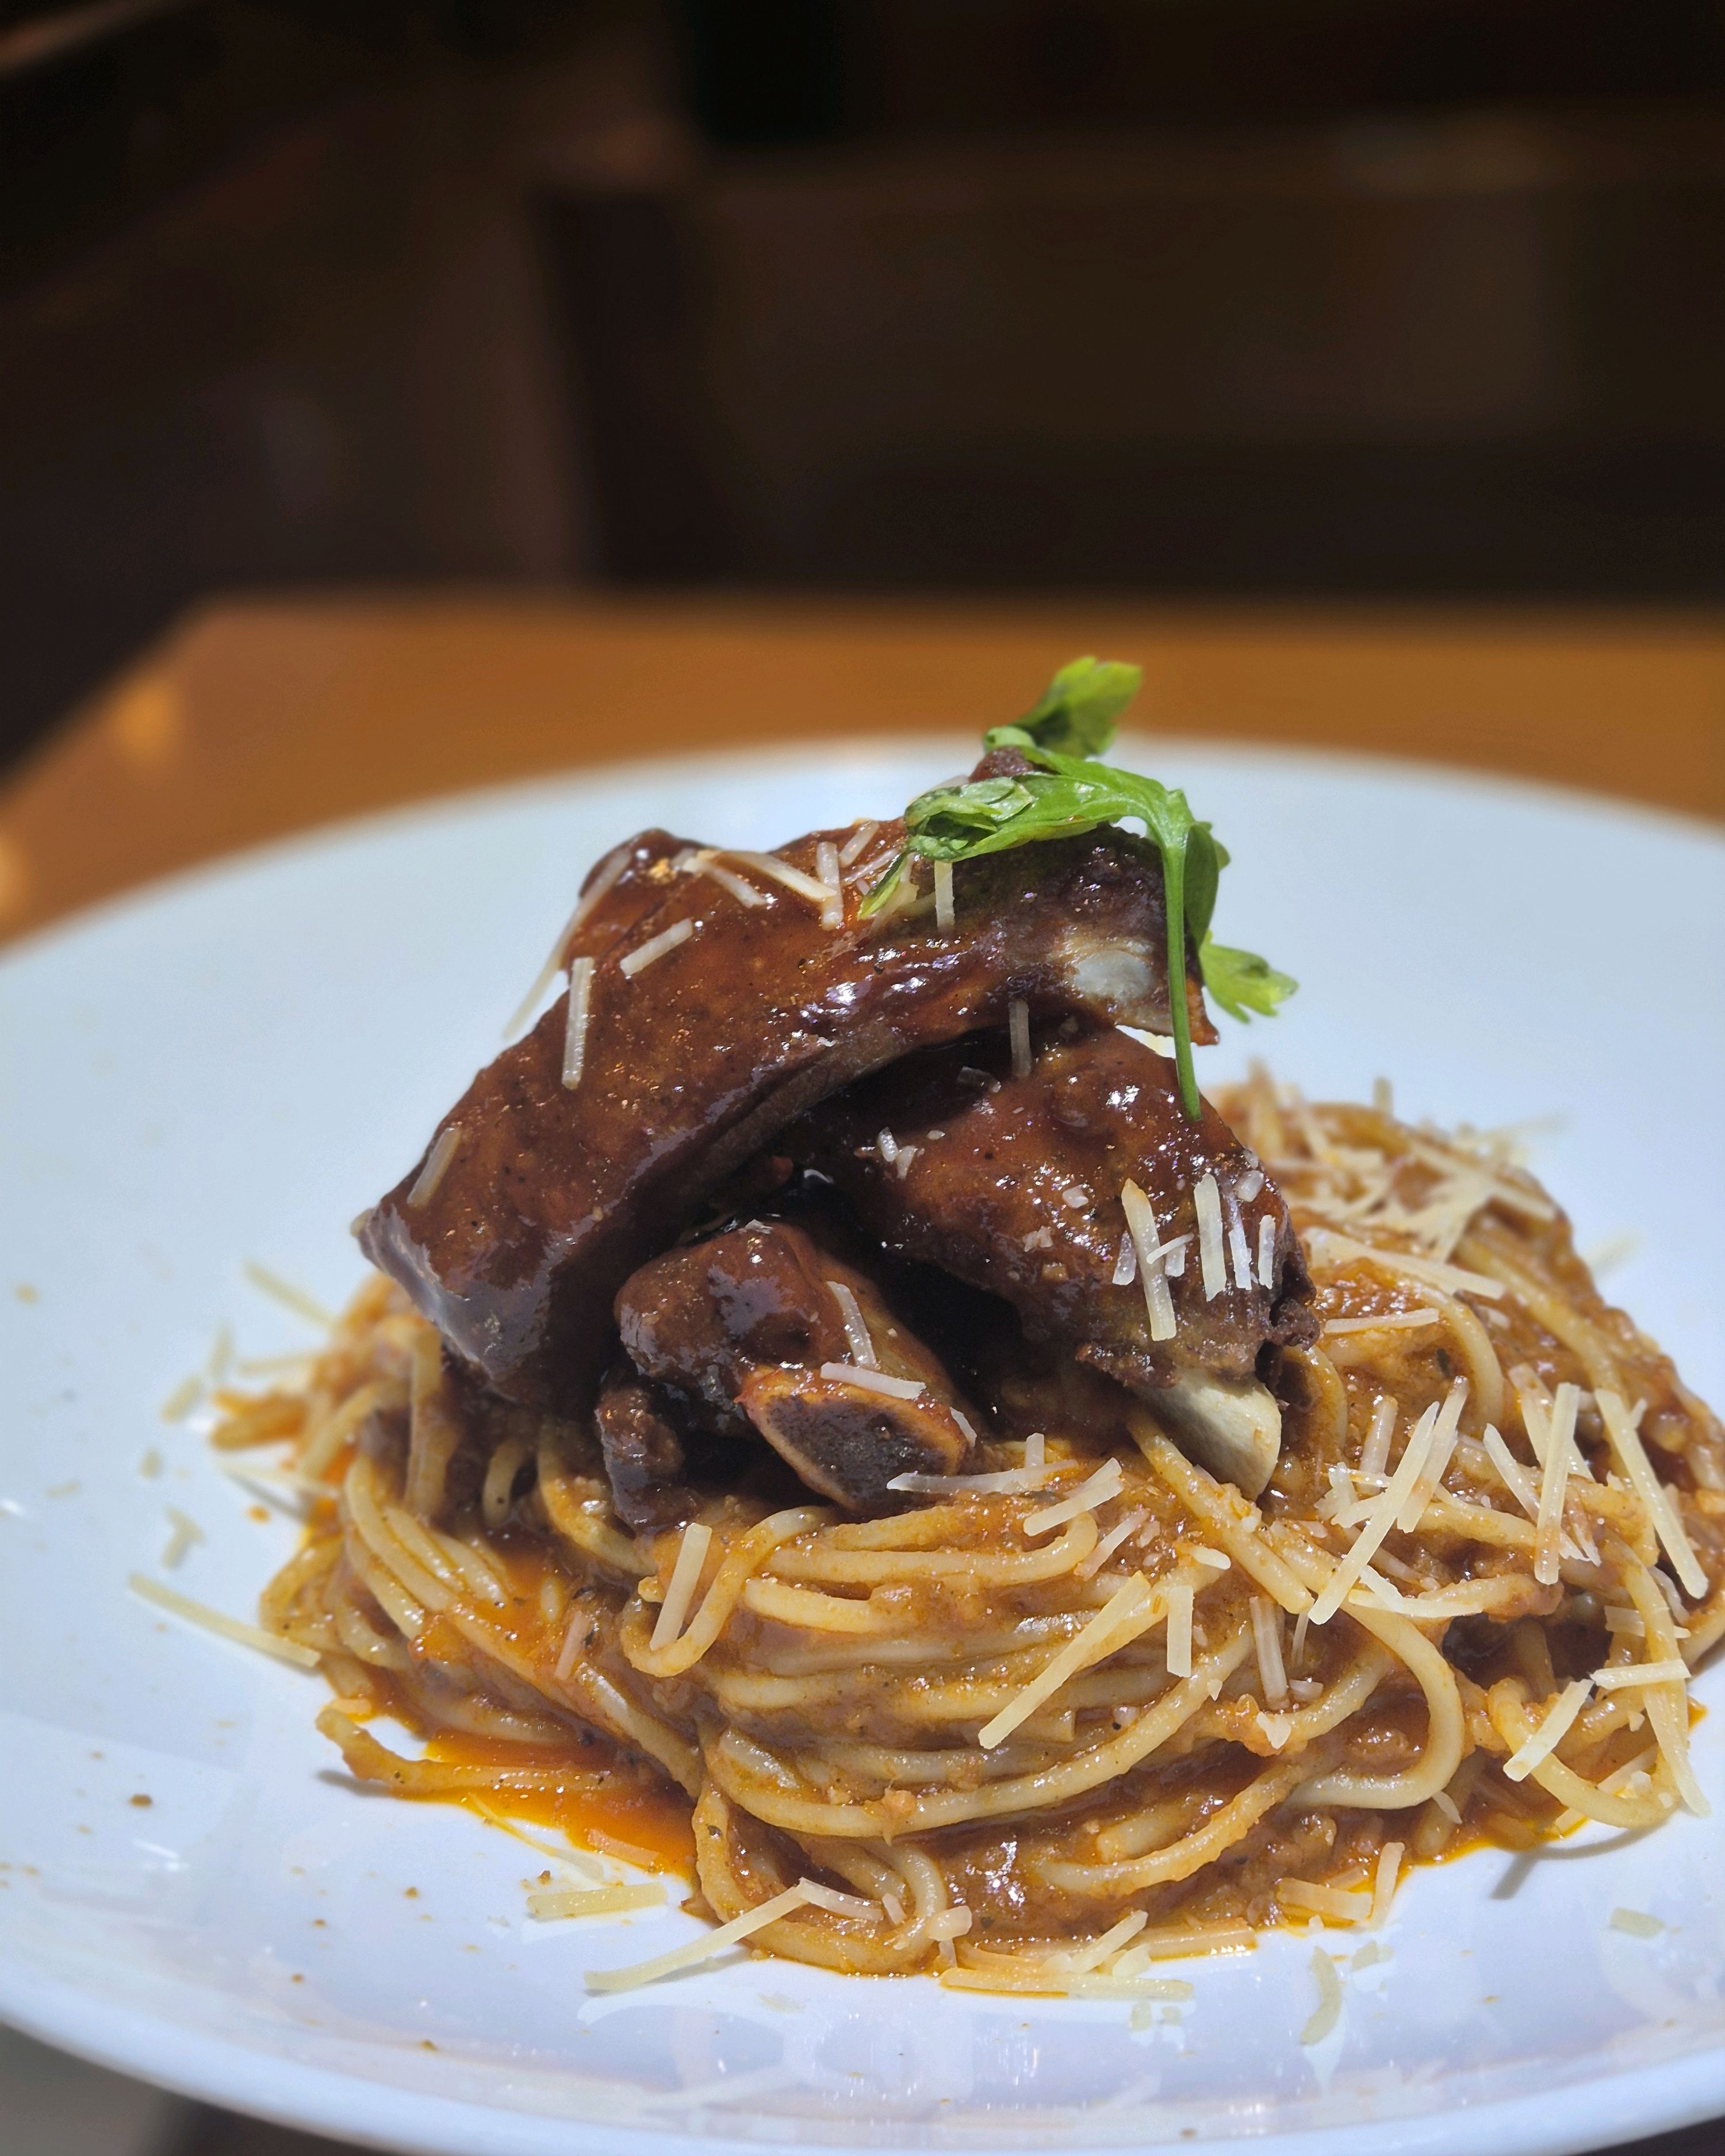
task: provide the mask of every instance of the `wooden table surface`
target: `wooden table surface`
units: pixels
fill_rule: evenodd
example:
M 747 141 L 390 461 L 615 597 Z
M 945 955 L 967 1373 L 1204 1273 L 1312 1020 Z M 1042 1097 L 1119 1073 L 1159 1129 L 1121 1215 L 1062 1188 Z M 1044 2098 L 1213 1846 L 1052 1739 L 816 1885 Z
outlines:
M 1563 783 L 1725 822 L 1725 615 L 1406 613 L 1133 608 L 1117 603 L 803 603 L 711 600 L 538 602 L 490 598 L 347 598 L 216 604 L 189 620 L 63 726 L 0 793 L 0 936 L 14 935 L 157 875 L 317 823 L 490 783 L 641 755 L 802 737 L 982 728 L 1024 710 L 1056 665 L 1083 650 L 1138 660 L 1146 669 L 1142 721 L 1180 735 L 1383 753 Z M 310 2156 L 332 2143 L 208 2112 L 184 2142 L 197 2156 Z M 1634 2156 L 1716 2156 L 1725 2127 L 1716 2122 L 1638 2144 Z
M 0 934 L 15 934 L 162 873 L 322 821 L 476 785 L 642 754 L 837 734 L 979 729 L 1022 711 L 1056 665 L 1082 650 L 1141 661 L 1147 677 L 1137 715 L 1154 728 L 1186 735 L 1373 752 L 1551 780 L 1725 821 L 1725 615 L 1404 613 L 1136 608 L 1113 603 L 796 603 L 714 599 L 552 600 L 365 596 L 219 603 L 188 619 L 53 737 L 0 793 Z

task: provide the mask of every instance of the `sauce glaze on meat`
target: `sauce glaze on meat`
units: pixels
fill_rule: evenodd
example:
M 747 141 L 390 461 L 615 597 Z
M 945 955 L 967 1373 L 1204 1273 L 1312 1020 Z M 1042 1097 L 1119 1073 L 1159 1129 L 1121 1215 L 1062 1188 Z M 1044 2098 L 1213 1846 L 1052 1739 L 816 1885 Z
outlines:
M 1041 1016 L 1166 1029 L 1168 1020 L 1162 875 L 1153 851 L 1116 832 L 1004 853 L 966 869 L 954 927 L 937 925 L 931 902 L 863 921 L 857 883 L 845 891 L 844 926 L 829 928 L 806 896 L 757 877 L 765 904 L 747 905 L 722 884 L 676 864 L 696 850 L 652 831 L 631 842 L 626 870 L 573 937 L 567 955 L 595 961 L 583 1076 L 572 1091 L 562 1084 L 567 998 L 479 1075 L 433 1137 L 459 1125 L 460 1142 L 434 1192 L 417 1206 L 411 1197 L 424 1159 L 377 1204 L 361 1236 L 372 1262 L 398 1281 L 453 1348 L 506 1398 L 573 1413 L 589 1404 L 608 1348 L 611 1297 L 636 1266 L 675 1237 L 701 1199 L 802 1111 L 906 1053 L 1004 1023 L 1015 998 Z M 691 934 L 629 978 L 619 970 L 627 954 L 687 921 Z M 821 841 L 845 840 L 845 832 L 812 834 L 780 850 L 786 865 L 812 876 Z M 1195 1039 L 1214 1039 L 1196 988 L 1186 988 Z M 883 826 L 883 847 L 903 829 Z
M 403 1285 L 476 1381 L 499 1398 L 595 1420 L 619 1512 L 631 1527 L 669 1525 L 693 1513 L 701 1489 L 783 1472 L 850 1510 L 890 1507 L 896 1476 L 969 1472 L 991 1450 L 985 1434 L 1022 1421 L 1012 1401 L 1073 1402 L 1092 1425 L 1126 1421 L 1136 1399 L 1250 1491 L 1266 1480 L 1281 1435 L 1272 1382 L 1281 1348 L 1312 1337 L 1309 1281 L 1281 1199 L 1213 1109 L 1185 1117 L 1169 1063 L 1117 1029 L 1169 1029 L 1163 889 L 1155 850 L 1117 830 L 1017 849 L 964 865 L 948 923 L 910 880 L 880 916 L 862 919 L 860 898 L 904 834 L 888 824 L 825 909 L 808 886 L 851 834 L 811 834 L 770 857 L 723 856 L 655 830 L 618 847 L 593 872 L 562 957 L 591 963 L 579 1080 L 567 1084 L 567 995 L 479 1075 L 440 1126 L 442 1175 L 416 1167 L 372 1211 L 361 1233 L 368 1255 Z M 911 1331 L 880 1285 L 906 1259 L 983 1293 L 968 1401 L 940 1353 Z M 1187 1239 L 1175 1342 L 1152 1339 L 1142 1286 L 1120 1278 L 1126 1178 L 1145 1189 L 1164 1240 Z M 1206 1296 L 1196 1257 L 1193 1187 L 1213 1173 L 1254 1262 Z M 834 1240 L 774 1213 L 772 1192 L 794 1175 L 851 1217 Z M 1014 1072 L 1007 1028 L 1015 1004 L 1035 1029 L 1030 1069 Z M 1182 993 L 1194 1040 L 1213 1040 L 1190 952 Z

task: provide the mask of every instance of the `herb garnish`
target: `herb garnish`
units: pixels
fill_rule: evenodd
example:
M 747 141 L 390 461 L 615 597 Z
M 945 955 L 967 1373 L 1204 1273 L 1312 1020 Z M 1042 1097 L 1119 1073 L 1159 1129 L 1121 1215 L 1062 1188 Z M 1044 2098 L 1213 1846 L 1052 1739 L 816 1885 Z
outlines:
M 1042 840 L 1079 835 L 1113 823 L 1139 822 L 1161 855 L 1167 903 L 1169 995 L 1180 1090 L 1187 1114 L 1195 1121 L 1200 1111 L 1185 998 L 1185 932 L 1197 942 L 1203 983 L 1223 1010 L 1245 1022 L 1253 1012 L 1272 1016 L 1297 984 L 1255 954 L 1217 944 L 1209 932 L 1220 872 L 1230 857 L 1207 824 L 1194 818 L 1182 791 L 1096 760 L 1114 739 L 1118 718 L 1141 686 L 1139 667 L 1086 656 L 1061 667 L 1034 708 L 1017 723 L 991 729 L 984 737 L 985 748 L 1016 748 L 1037 768 L 1024 774 L 937 787 L 916 798 L 904 812 L 908 842 L 862 901 L 864 916 L 877 913 L 892 895 L 911 855 L 953 863 Z

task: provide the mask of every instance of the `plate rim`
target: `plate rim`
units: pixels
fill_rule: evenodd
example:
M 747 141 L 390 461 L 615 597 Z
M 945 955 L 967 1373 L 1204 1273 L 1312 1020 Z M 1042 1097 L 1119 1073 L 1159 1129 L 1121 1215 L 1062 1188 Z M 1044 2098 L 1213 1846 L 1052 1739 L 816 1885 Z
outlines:
M 0 1958 L 0 2020 L 24 2034 L 89 2061 L 176 2094 L 266 2121 L 413 2156 L 709 2156 L 716 2149 L 738 2155 L 777 2145 L 839 2148 L 881 2144 L 855 2132 L 799 2138 L 717 2133 L 695 2136 L 653 2126 L 621 2126 L 547 2111 L 512 2110 L 270 2055 L 209 2032 L 172 2030 L 178 2065 L 162 2060 L 162 2022 L 133 2005 L 92 2003 L 87 1994 L 57 1978 L 33 1979 L 27 2004 L 6 1961 Z M 1674 2061 L 1594 2075 L 1549 2091 L 1336 2125 L 1195 2139 L 1178 2135 L 1126 2143 L 1086 2137 L 1081 2125 L 1042 2147 L 1080 2152 L 1126 2148 L 1164 2151 L 1257 2146 L 1277 2156 L 1578 2156 L 1717 2119 L 1725 2113 L 1725 2041 Z M 965 2156 L 1024 2156 L 1038 2145 L 1028 2136 L 999 2142 L 951 2130 L 903 2145 L 920 2150 L 962 2150 Z M 272 2097 L 256 2087 L 259 2061 L 280 2093 Z

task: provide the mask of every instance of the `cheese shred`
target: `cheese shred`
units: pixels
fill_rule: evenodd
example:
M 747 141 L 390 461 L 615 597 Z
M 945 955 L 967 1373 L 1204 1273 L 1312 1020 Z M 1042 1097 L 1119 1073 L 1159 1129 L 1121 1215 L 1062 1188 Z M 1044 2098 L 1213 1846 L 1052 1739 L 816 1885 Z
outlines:
M 1085 1627 L 978 1732 L 978 1743 L 984 1750 L 993 1749 L 1072 1676 L 1098 1662 L 1124 1642 L 1127 1627 L 1142 1630 L 1150 1620 L 1151 1588 L 1142 1573 L 1134 1573 Z
M 321 1658 L 316 1651 L 254 1625 L 228 1616 L 135 1572 L 127 1581 L 132 1594 L 173 1615 L 237 1644 L 243 1645 L 302 1668 L 316 1668 Z
M 1150 1199 L 1135 1182 L 1129 1179 L 1122 1187 L 1121 1201 L 1136 1253 L 1138 1275 L 1146 1304 L 1150 1338 L 1158 1342 L 1173 1340 L 1177 1336 L 1178 1324 L 1165 1269 L 1168 1252 L 1158 1246 L 1158 1230 Z
M 1201 1177 L 1193 1189 L 1198 1225 L 1201 1279 L 1206 1301 L 1213 1301 L 1225 1291 L 1229 1285 L 1219 1187 L 1214 1173 Z
M 580 1086 L 583 1072 L 590 1016 L 594 961 L 588 956 L 572 960 L 569 973 L 565 1037 L 561 1081 L 563 1088 L 572 1091 Z
M 685 1946 L 634 1964 L 614 1969 L 587 1971 L 583 1979 L 589 1992 L 614 1993 L 631 1989 L 711 1959 L 761 1930 L 811 1902 L 810 1882 L 799 1881 L 796 1885 Z
M 712 1538 L 711 1527 L 696 1521 L 685 1528 L 670 1578 L 649 1645 L 654 1651 L 660 1651 L 675 1642 L 680 1634 L 694 1599 Z
M 1632 1418 L 1619 1394 L 1603 1390 L 1595 1396 L 1611 1449 L 1651 1522 L 1685 1591 L 1696 1601 L 1705 1598 L 1708 1584 L 1667 1490 L 1656 1476 Z
M 1300 2032 L 1299 2043 L 1307 2049 L 1322 2044 L 1334 2030 L 1341 2018 L 1344 2001 L 1340 1979 L 1332 1957 L 1321 1948 L 1315 1949 L 1310 1964 L 1319 1993 L 1319 2004 Z
M 1032 1067 L 1032 1058 L 1029 1005 L 1025 999 L 1015 998 L 1009 1002 L 1009 1030 L 1012 1071 L 1015 1078 L 1022 1079 L 1029 1076 Z
M 1589 1681 L 1579 1678 L 1568 1684 L 1557 1697 L 1528 1738 L 1504 1764 L 1502 1771 L 1507 1779 L 1517 1782 L 1523 1780 L 1549 1756 L 1574 1723 L 1589 1697 Z

